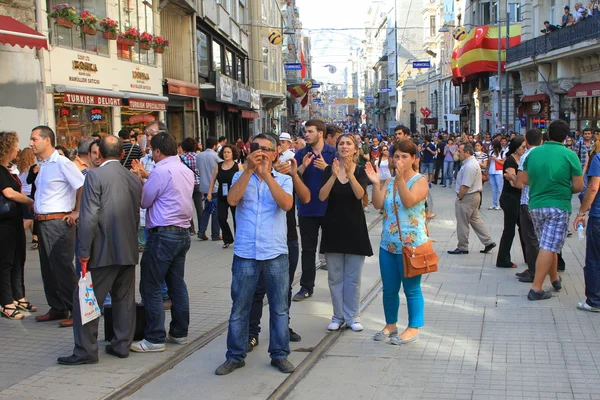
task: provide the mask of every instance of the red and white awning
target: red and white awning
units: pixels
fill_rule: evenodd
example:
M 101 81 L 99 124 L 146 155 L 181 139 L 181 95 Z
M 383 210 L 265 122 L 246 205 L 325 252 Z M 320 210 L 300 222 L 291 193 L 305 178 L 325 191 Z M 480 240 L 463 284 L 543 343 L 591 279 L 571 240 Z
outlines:
M 27 47 L 48 50 L 47 38 L 39 32 L 8 16 L 0 15 L 0 44 L 9 44 L 13 46 Z

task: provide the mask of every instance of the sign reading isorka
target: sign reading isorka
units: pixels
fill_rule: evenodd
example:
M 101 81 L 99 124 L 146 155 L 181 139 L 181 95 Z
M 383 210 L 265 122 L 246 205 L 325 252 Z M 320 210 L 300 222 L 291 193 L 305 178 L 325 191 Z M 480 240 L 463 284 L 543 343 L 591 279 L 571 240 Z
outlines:
M 79 87 L 134 92 L 161 95 L 163 90 L 161 81 L 162 69 L 154 66 L 142 65 L 128 61 L 115 59 L 114 57 L 105 57 L 87 53 L 83 53 L 60 47 L 54 47 L 50 53 L 49 80 L 52 85 L 60 84 Z

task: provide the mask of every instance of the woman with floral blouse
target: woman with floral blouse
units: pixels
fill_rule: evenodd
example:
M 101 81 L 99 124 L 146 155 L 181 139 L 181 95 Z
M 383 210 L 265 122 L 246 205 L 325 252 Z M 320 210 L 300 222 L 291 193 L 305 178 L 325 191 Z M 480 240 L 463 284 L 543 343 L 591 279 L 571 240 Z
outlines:
M 402 245 L 418 246 L 428 241 L 425 213 L 425 201 L 428 191 L 428 183 L 425 177 L 415 171 L 417 147 L 412 141 L 397 141 L 390 150 L 392 177 L 386 184 L 379 187 L 380 172 L 368 164 L 366 168 L 367 176 L 373 184 L 373 204 L 375 208 L 384 210 L 382 235 L 379 258 L 383 289 L 383 302 L 386 326 L 374 336 L 374 340 L 382 341 L 390 337 L 390 343 L 398 345 L 414 342 L 419 339 L 419 329 L 424 323 L 424 300 L 421 288 L 421 275 L 405 279 L 402 252 Z M 400 301 L 399 293 L 401 284 L 404 288 L 408 311 L 408 327 L 399 335 L 397 326 Z M 402 241 L 400 239 L 396 214 L 400 222 Z

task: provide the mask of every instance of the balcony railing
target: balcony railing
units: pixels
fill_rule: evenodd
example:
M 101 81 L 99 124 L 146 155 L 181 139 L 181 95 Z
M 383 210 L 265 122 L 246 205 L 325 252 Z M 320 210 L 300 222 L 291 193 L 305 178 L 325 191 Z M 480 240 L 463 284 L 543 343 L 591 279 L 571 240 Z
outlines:
M 558 49 L 574 45 L 581 42 L 600 38 L 600 17 L 590 17 L 572 26 L 559 29 L 551 33 L 540 36 L 526 41 L 507 50 L 506 62 L 509 64 L 529 57 L 534 57 Z

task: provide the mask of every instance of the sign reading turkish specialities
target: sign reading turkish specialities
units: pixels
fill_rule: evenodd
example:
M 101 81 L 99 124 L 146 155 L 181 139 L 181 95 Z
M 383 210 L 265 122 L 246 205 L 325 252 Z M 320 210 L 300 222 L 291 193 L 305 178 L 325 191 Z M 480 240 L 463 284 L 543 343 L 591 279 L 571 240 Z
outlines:
M 141 110 L 162 111 L 166 111 L 166 103 L 164 102 L 144 100 L 133 99 L 129 99 L 129 109 Z
M 70 104 L 90 105 L 109 106 L 122 106 L 122 102 L 121 98 L 80 94 L 68 93 L 64 93 L 63 98 L 64 102 Z

